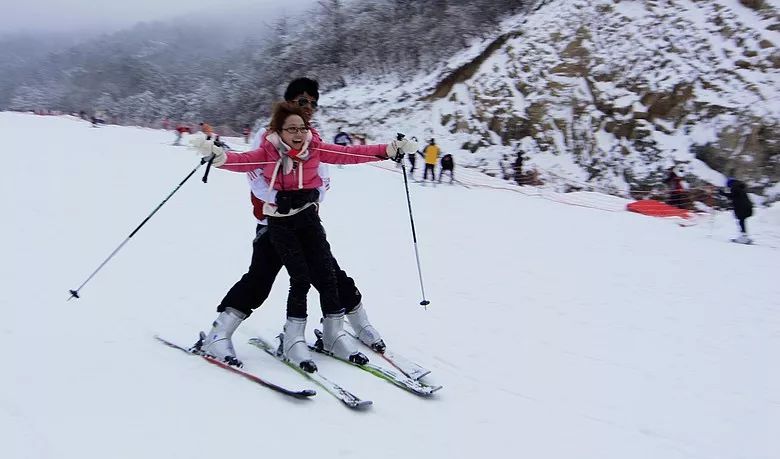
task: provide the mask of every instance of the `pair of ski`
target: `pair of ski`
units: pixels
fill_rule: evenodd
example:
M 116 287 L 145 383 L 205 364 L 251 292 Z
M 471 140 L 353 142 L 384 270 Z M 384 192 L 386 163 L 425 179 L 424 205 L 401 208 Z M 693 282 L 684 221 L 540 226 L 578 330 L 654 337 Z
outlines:
M 371 374 L 387 381 L 403 389 L 420 396 L 429 396 L 439 390 L 442 386 L 431 386 L 418 380 L 431 372 L 408 360 L 388 352 L 376 353 L 382 356 L 395 367 L 399 369 L 400 373 L 369 363 L 360 365 L 338 357 L 323 350 L 316 346 L 309 344 L 309 348 L 314 351 L 331 357 L 364 370 Z M 263 350 L 270 355 L 297 371 L 317 384 L 350 408 L 357 409 L 368 407 L 373 403 L 369 400 L 363 400 L 337 384 L 323 376 L 319 371 L 312 373 L 305 372 L 295 364 L 284 358 L 279 349 L 264 339 L 257 337 L 249 339 L 249 343 Z M 316 337 L 321 338 L 320 330 L 315 330 Z M 417 375 L 416 379 L 409 375 Z
M 312 349 L 357 367 L 413 393 L 423 396 L 431 395 L 442 387 L 440 386 L 430 386 L 417 380 L 431 372 L 402 357 L 387 351 L 383 354 L 377 353 L 401 372 L 401 374 L 372 364 L 358 365 L 320 350 L 310 345 Z M 301 368 L 285 359 L 270 343 L 260 338 L 251 338 L 249 343 L 265 351 L 273 357 L 297 371 L 317 384 L 351 409 L 365 409 L 373 403 L 369 400 L 363 400 L 325 377 L 318 372 L 312 373 L 305 372 Z M 252 373 L 200 353 L 193 348 L 188 349 L 155 335 L 157 340 L 168 346 L 188 354 L 200 356 L 208 362 L 282 394 L 301 399 L 305 399 L 317 394 L 314 390 L 307 389 L 301 390 L 292 390 L 267 381 Z

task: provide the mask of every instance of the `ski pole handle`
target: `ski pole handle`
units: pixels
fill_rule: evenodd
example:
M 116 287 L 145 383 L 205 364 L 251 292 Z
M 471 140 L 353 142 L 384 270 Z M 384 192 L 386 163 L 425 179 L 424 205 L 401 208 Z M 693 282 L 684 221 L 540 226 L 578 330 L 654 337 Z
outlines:
M 401 164 L 403 167 L 403 155 L 399 147 L 398 149 L 397 147 L 395 157 L 390 159 L 396 162 Z M 405 135 L 401 133 L 397 133 L 396 135 L 396 139 L 397 141 L 401 141 L 404 139 Z

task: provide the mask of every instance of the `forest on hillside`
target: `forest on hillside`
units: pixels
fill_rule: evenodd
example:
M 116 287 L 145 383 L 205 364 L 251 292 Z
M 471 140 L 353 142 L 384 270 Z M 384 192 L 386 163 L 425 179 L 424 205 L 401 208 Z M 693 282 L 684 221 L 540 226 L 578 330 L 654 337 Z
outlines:
M 442 65 L 450 55 L 468 46 L 472 40 L 487 37 L 500 19 L 520 12 L 532 2 L 521 0 L 379 0 L 361 1 L 323 0 L 304 14 L 280 18 L 268 23 L 258 16 L 254 33 L 238 41 L 229 24 L 222 25 L 205 21 L 142 23 L 130 29 L 97 37 L 72 45 L 66 41 L 15 37 L 0 39 L 0 109 L 23 110 L 57 110 L 67 112 L 98 112 L 122 123 L 149 125 L 164 119 L 188 122 L 206 121 L 235 130 L 266 115 L 272 101 L 279 99 L 287 81 L 296 76 L 306 75 L 318 78 L 324 90 L 343 87 L 350 78 L 396 78 L 401 82 Z

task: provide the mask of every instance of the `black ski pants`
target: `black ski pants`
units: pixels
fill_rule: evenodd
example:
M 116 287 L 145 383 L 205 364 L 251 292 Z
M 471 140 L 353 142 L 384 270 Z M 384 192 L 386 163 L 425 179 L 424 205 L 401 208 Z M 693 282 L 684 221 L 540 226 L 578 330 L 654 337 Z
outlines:
M 746 218 L 742 217 L 742 218 L 739 217 L 737 218 L 740 229 L 742 233 L 747 234 L 746 225 Z
M 454 170 L 452 169 L 446 169 L 442 168 L 440 171 L 439 175 L 438 182 L 441 183 L 443 174 L 446 172 L 448 172 L 450 176 L 450 182 L 448 183 L 453 183 L 454 179 Z
M 267 225 L 257 225 L 256 236 L 253 242 L 253 249 L 251 261 L 248 270 L 229 290 L 216 310 L 221 313 L 228 307 L 241 311 L 248 316 L 256 309 L 262 305 L 269 295 L 276 277 L 283 265 L 281 260 L 271 243 Z M 338 264 L 334 257 L 332 264 L 335 271 L 339 299 L 342 308 L 349 312 L 355 309 L 362 300 L 362 294 L 356 286 L 354 281 Z
M 268 217 L 270 241 L 290 276 L 290 284 L 287 303 L 287 317 L 307 318 L 307 293 L 312 285 L 316 288 L 319 294 L 321 308 L 323 315 L 344 312 L 339 301 L 333 258 L 324 229 L 317 213 L 317 207 L 313 205 L 298 213 L 284 217 Z
M 428 176 L 429 170 L 431 177 L 431 181 L 435 181 L 435 165 L 426 163 L 425 166 L 423 180 L 426 180 Z

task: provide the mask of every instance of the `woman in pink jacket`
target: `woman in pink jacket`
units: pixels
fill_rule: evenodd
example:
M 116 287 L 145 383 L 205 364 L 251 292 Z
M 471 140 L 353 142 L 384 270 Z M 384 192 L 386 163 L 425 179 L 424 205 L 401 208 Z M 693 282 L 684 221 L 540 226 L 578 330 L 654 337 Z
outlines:
M 333 260 L 323 227 L 317 213 L 319 192 L 323 182 L 317 171 L 320 162 L 335 164 L 356 164 L 393 158 L 398 161 L 406 152 L 417 150 L 411 141 L 394 141 L 390 144 L 345 146 L 323 143 L 318 136 L 314 136 L 299 107 L 286 103 L 280 103 L 275 106 L 266 136 L 258 149 L 245 153 L 227 152 L 207 140 L 199 147 L 203 154 L 215 154 L 214 166 L 237 172 L 247 172 L 261 167 L 270 187 L 277 190 L 276 203 L 265 203 L 263 210 L 267 218 L 270 240 L 291 277 L 287 305 L 287 319 L 282 336 L 282 351 L 285 357 L 310 373 L 317 370 L 305 340 L 307 313 L 306 297 L 311 285 L 318 289 L 323 317 L 323 336 L 321 343 L 325 351 L 358 364 L 368 363 L 368 358 L 358 351 L 356 342 L 343 331 L 344 310 L 339 303 Z

